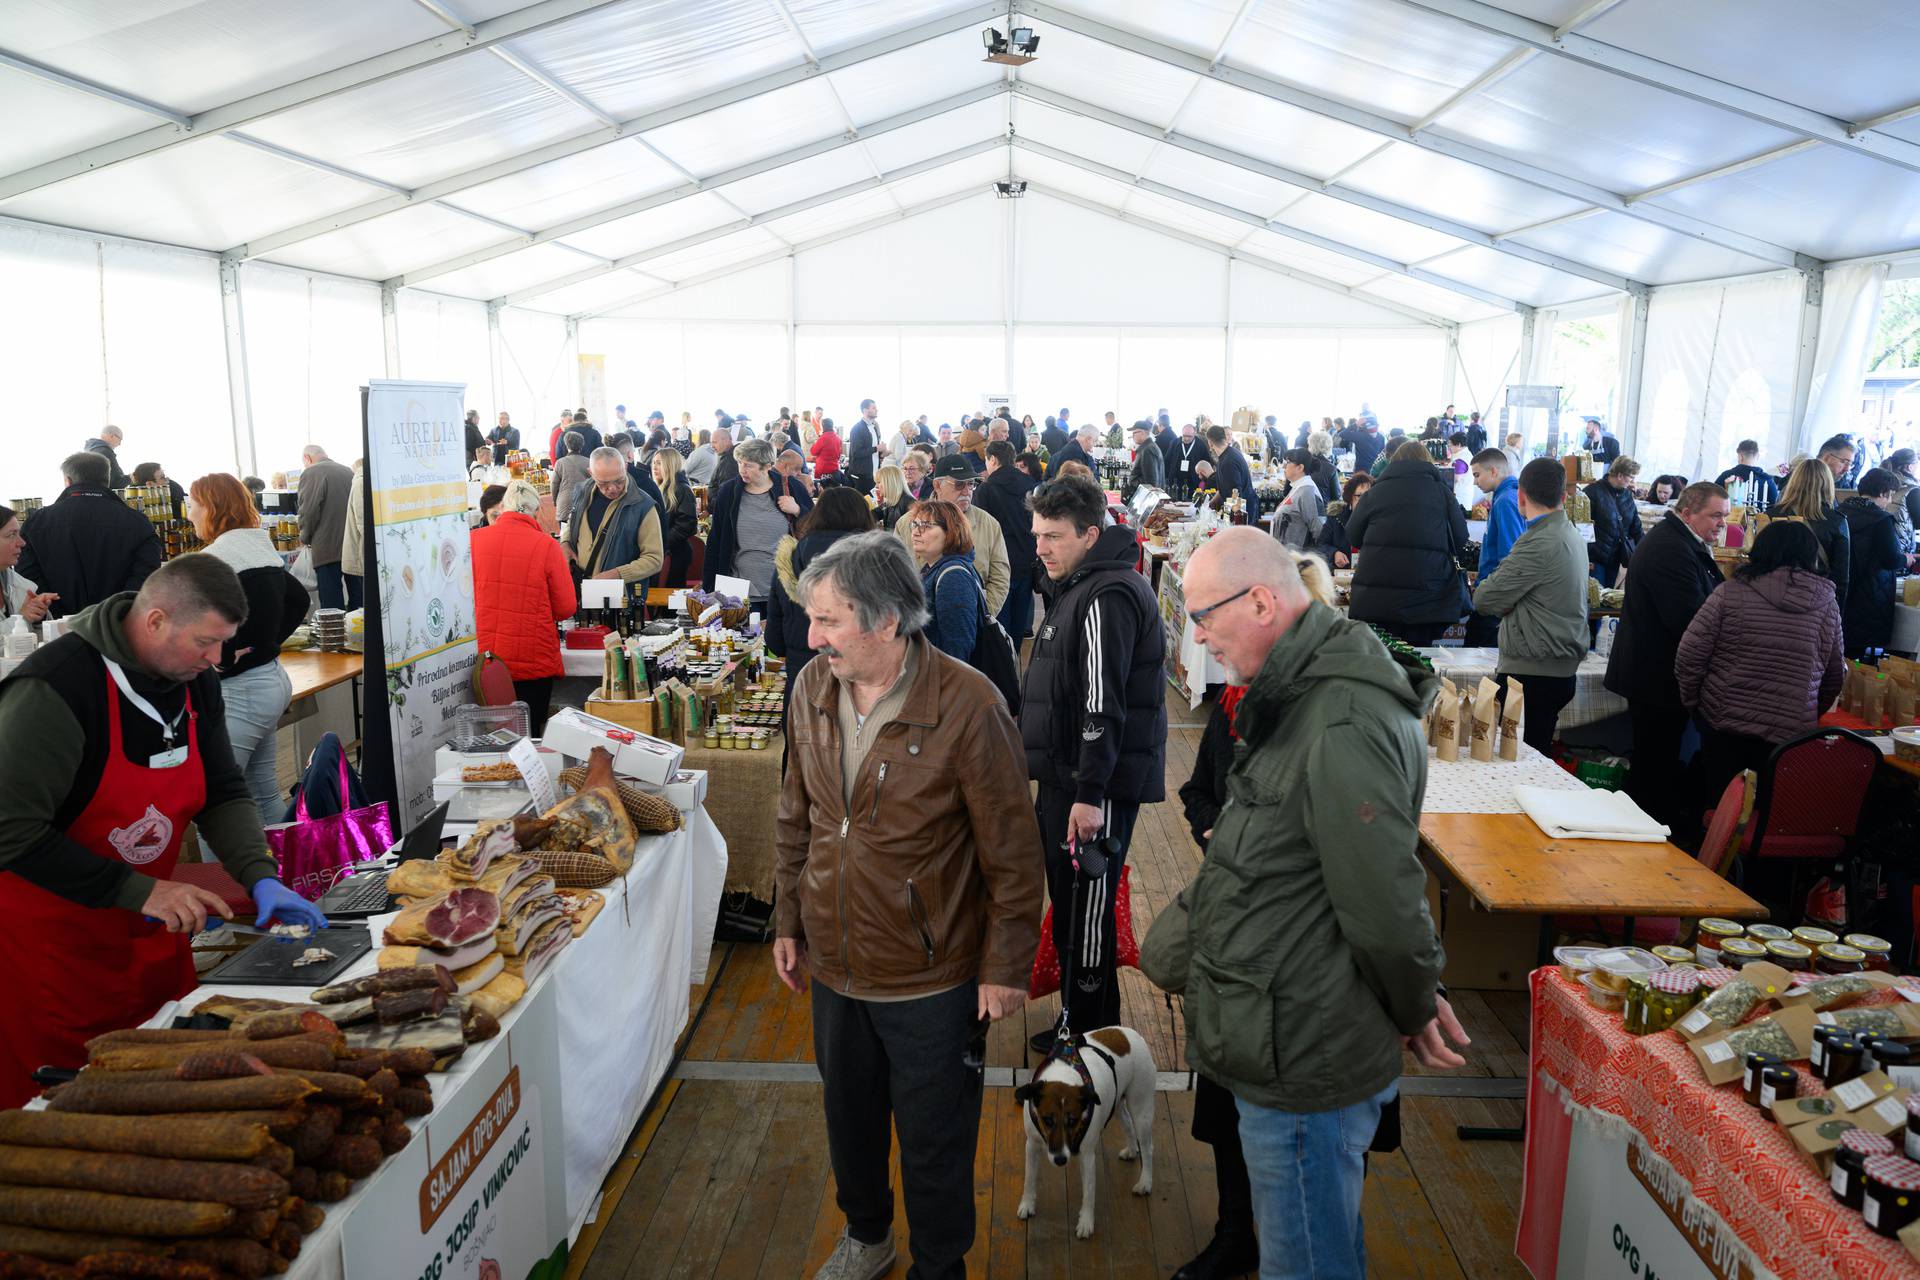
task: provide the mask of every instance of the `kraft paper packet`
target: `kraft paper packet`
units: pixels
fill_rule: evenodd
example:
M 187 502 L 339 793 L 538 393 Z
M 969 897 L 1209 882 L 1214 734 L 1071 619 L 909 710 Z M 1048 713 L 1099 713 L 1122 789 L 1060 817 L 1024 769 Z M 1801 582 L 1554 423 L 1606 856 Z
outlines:
M 1464 684 L 1457 686 L 1458 701 L 1456 740 L 1460 759 L 1471 759 L 1471 749 L 1474 731 L 1474 693 L 1472 689 Z
M 1840 710 L 1848 714 L 1858 714 L 1860 703 L 1861 663 L 1855 659 L 1847 659 L 1844 664 L 1844 672 L 1843 685 L 1838 704 Z
M 1693 1041 L 1690 1047 L 1709 1084 L 1717 1086 L 1741 1079 L 1744 1067 L 1743 1056 L 1729 1041 L 1730 1037 L 1770 1022 L 1792 1042 L 1793 1052 L 1780 1055 L 1790 1062 L 1807 1058 L 1811 1050 L 1815 1016 L 1809 1008 L 1779 1010 L 1766 1018 L 1746 1023 L 1737 1028 L 1723 1028 L 1716 1033 Z
M 1495 758 L 1496 736 L 1499 719 L 1499 687 L 1490 679 L 1481 677 L 1472 700 L 1472 720 L 1470 728 L 1471 754 L 1473 761 L 1490 762 Z
M 1906 1091 L 1894 1087 L 1882 1073 L 1874 1072 L 1843 1085 L 1821 1098 L 1791 1100 L 1774 1104 L 1774 1115 L 1779 1118 L 1782 1108 L 1797 1102 L 1812 1104 L 1837 1103 L 1841 1105 L 1832 1114 L 1807 1119 L 1804 1123 L 1783 1120 L 1796 1147 L 1823 1173 L 1830 1170 L 1833 1152 L 1841 1135 L 1856 1127 L 1885 1137 L 1904 1128 Z M 1844 1102 L 1860 1101 L 1864 1104 L 1854 1109 L 1844 1109 Z M 1848 1091 L 1844 1099 L 1838 1096 L 1843 1089 Z
M 1902 1229 L 1897 1235 L 1900 1242 L 1906 1249 L 1910 1256 L 1916 1260 L 1920 1260 L 1920 1220 Z M 1916 579 L 1909 578 L 1907 583 L 1912 584 Z M 1910 597 L 1915 594 L 1910 588 L 1909 593 Z
M 1734 981 L 1746 983 L 1759 993 L 1760 998 L 1748 1011 L 1739 1025 L 1750 1025 L 1758 1015 L 1776 1006 L 1792 986 L 1791 976 L 1785 968 L 1766 962 L 1753 962 L 1743 967 Z M 1693 1043 L 1715 1038 L 1734 1028 L 1715 1021 L 1697 1007 L 1674 1024 L 1674 1029 L 1683 1039 Z M 1813 1010 L 1805 1009 L 1811 1027 Z M 1806 1048 L 1811 1049 L 1810 1031 Z
M 1522 683 L 1509 675 L 1505 680 L 1506 696 L 1501 713 L 1499 755 L 1503 761 L 1517 761 L 1521 744 L 1524 708 L 1524 689 Z
M 1459 712 L 1460 696 L 1451 682 L 1443 679 L 1442 686 L 1434 712 L 1434 742 L 1437 758 L 1442 761 L 1453 762 L 1459 759 Z
M 1439 677 L 1439 691 L 1426 713 L 1425 720 L 1425 728 L 1429 746 L 1438 747 L 1438 731 L 1444 708 L 1450 707 L 1454 686 L 1449 678 Z
M 1885 726 L 1887 710 L 1887 697 L 1890 686 L 1890 682 L 1884 673 L 1876 673 L 1867 687 L 1864 711 L 1859 714 L 1870 728 L 1877 729 Z
M 1851 1006 L 1882 989 L 1895 987 L 1899 980 L 1891 972 L 1869 971 L 1863 973 L 1845 976 L 1850 979 L 1858 979 L 1870 984 L 1871 990 L 1865 993 L 1832 999 L 1824 998 L 1825 993 L 1818 990 L 1825 979 L 1792 987 L 1781 995 L 1779 1002 L 1783 1007 L 1805 1006 L 1820 1011 L 1834 1010 Z M 1913 1036 L 1920 1037 L 1920 1006 L 1906 1006 L 1914 1010 L 1911 1022 Z

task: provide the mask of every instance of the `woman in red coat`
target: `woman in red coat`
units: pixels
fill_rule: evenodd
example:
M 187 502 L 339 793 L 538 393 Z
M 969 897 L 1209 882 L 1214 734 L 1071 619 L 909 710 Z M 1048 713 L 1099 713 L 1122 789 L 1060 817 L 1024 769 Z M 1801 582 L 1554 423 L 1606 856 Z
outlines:
M 578 606 L 576 592 L 561 546 L 539 523 L 540 494 L 526 481 L 516 480 L 508 485 L 495 523 L 472 532 L 471 543 L 479 650 L 493 653 L 507 663 L 517 698 L 528 703 L 532 733 L 538 737 L 545 728 L 554 680 L 563 673 L 557 622 L 572 616 Z
M 818 425 L 820 433 L 811 446 L 811 456 L 816 477 L 831 474 L 840 470 L 844 442 L 837 434 L 830 419 L 821 419 Z

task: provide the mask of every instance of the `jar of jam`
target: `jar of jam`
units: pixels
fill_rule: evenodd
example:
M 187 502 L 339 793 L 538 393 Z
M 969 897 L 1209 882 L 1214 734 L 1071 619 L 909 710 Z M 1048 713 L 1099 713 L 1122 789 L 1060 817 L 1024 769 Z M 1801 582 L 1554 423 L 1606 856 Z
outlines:
M 1688 948 L 1668 945 L 1651 947 L 1652 953 L 1670 966 L 1681 965 L 1694 965 L 1698 963 L 1694 952 Z
M 1723 964 L 1720 954 L 1723 943 L 1728 939 L 1742 937 L 1745 933 L 1744 927 L 1734 921 L 1718 918 L 1703 918 L 1698 923 L 1695 945 L 1696 960 L 1704 967 L 1712 968 Z
M 1844 1028 L 1829 1024 L 1816 1025 L 1813 1031 L 1809 1061 L 1815 1075 L 1818 1076 L 1824 1064 L 1826 1048 L 1829 1041 L 1836 1038 L 1847 1038 L 1850 1033 Z
M 1842 943 L 1835 942 L 1821 945 L 1817 950 L 1813 962 L 1814 972 L 1824 975 L 1843 975 L 1863 972 L 1866 968 L 1866 953 L 1858 948 Z
M 1761 1075 L 1765 1070 L 1783 1065 L 1783 1060 L 1777 1056 L 1762 1052 L 1749 1052 L 1744 1059 L 1742 1082 L 1742 1096 L 1748 1105 L 1758 1107 L 1762 1105 L 1760 1101 Z
M 1760 940 L 1763 943 L 1790 940 L 1793 936 L 1792 931 L 1782 926 L 1768 923 L 1756 923 L 1748 926 L 1746 932 L 1748 937 Z
M 1815 1070 L 1822 1085 L 1829 1090 L 1860 1075 L 1864 1049 L 1857 1038 L 1850 1033 L 1827 1037 L 1820 1065 Z
M 1863 1162 L 1864 1182 L 1861 1205 L 1862 1216 L 1867 1225 L 1883 1237 L 1892 1238 L 1920 1216 L 1920 1165 L 1900 1155 L 1885 1154 L 1869 1157 Z
M 1732 969 L 1739 970 L 1749 963 L 1766 960 L 1768 956 L 1766 944 L 1750 936 L 1725 939 L 1718 952 L 1718 963 Z
M 1793 937 L 1816 950 L 1821 946 L 1840 941 L 1839 935 L 1829 930 L 1815 926 L 1803 926 L 1792 929 Z
M 1870 1158 L 1895 1156 L 1894 1144 L 1886 1138 L 1856 1127 L 1840 1135 L 1834 1151 L 1834 1159 L 1828 1185 L 1835 1199 L 1855 1212 L 1861 1209 L 1865 1161 Z
M 1915 1047 L 1879 1033 L 1865 1032 L 1856 1037 L 1862 1042 L 1864 1053 L 1862 1065 L 1862 1074 L 1894 1067 L 1908 1066 L 1913 1062 Z
M 1812 969 L 1813 950 L 1806 944 L 1794 939 L 1780 940 L 1771 940 L 1766 943 L 1766 958 L 1792 973 L 1805 973 Z
M 1872 935 L 1860 934 L 1848 934 L 1843 940 L 1845 944 L 1856 948 L 1864 953 L 1866 968 L 1870 971 L 1890 971 L 1892 967 L 1891 956 L 1891 944 L 1884 939 Z

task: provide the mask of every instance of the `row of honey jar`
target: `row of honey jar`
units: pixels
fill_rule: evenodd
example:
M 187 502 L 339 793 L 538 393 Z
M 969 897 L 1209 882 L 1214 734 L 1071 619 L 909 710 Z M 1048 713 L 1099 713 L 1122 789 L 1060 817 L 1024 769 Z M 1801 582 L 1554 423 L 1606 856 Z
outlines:
M 1842 936 L 1821 927 L 1807 926 L 1792 929 L 1769 923 L 1744 925 L 1717 917 L 1700 920 L 1692 958 L 1703 967 L 1739 968 L 1750 962 L 1768 961 L 1790 971 L 1832 975 L 1893 970 L 1890 942 L 1861 932 Z

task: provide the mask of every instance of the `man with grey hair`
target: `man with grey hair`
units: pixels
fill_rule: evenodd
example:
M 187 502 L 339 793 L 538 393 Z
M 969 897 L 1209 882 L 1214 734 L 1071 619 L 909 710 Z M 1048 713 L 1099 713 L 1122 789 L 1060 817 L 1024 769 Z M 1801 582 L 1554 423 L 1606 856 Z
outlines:
M 583 436 L 579 432 L 570 430 L 561 437 L 561 452 L 554 466 L 551 487 L 555 500 L 556 518 L 564 523 L 570 518 L 572 498 L 589 476 L 588 458 Z
M 725 428 L 715 428 L 710 432 L 708 441 L 700 444 L 688 455 L 684 472 L 692 484 L 706 487 L 711 491 L 717 489 L 718 485 L 714 478 L 724 452 L 730 452 L 732 444 L 730 431 Z
M 298 483 L 297 508 L 301 544 L 309 548 L 318 589 L 317 594 L 321 607 L 340 609 L 357 607 L 358 602 L 347 601 L 341 561 L 353 471 L 349 467 L 331 460 L 322 446 L 310 443 L 302 452 L 304 466 Z
M 1089 425 L 1080 427 L 1060 450 L 1048 461 L 1047 480 L 1056 479 L 1060 469 L 1067 461 L 1077 461 L 1088 467 L 1097 478 L 1099 469 L 1093 451 L 1098 447 L 1099 433 L 1097 429 Z
M 36 584 L 38 591 L 52 594 L 49 616 L 71 616 L 117 592 L 137 589 L 161 564 L 161 548 L 150 520 L 128 507 L 109 486 L 108 460 L 92 451 L 69 455 L 61 464 L 65 487 L 55 502 L 22 524 L 23 545 L 16 567 L 18 575 Z
M 796 584 L 819 660 L 808 663 L 792 693 L 787 767 L 778 814 L 774 961 L 779 979 L 797 993 L 811 989 L 814 1050 L 822 1080 L 830 1156 L 846 1232 L 815 1280 L 876 1280 L 894 1266 L 889 1142 L 896 1128 L 914 1277 L 959 1280 L 974 1237 L 973 1168 L 982 1097 L 982 1061 L 987 1025 L 1020 1009 L 1037 945 L 1042 893 L 1041 853 L 1016 729 L 989 679 L 929 644 L 920 578 L 907 549 L 890 532 L 845 536 L 810 562 Z
M 1365 1144 L 1396 1091 L 1405 1047 L 1427 1068 L 1465 1064 L 1445 1043 L 1466 1038 L 1437 991 L 1444 957 L 1425 903 L 1426 874 L 1415 853 L 1428 754 L 1420 717 L 1438 689 L 1431 672 L 1388 653 L 1370 630 L 1311 598 L 1287 549 L 1253 527 L 1226 529 L 1194 554 L 1185 577 L 1189 619 L 1230 682 L 1247 686 L 1232 723 L 1239 743 L 1227 781 L 1229 800 L 1217 817 L 1199 873 L 1151 928 L 1141 969 L 1164 990 L 1185 993 L 1192 1064 L 1234 1094 L 1265 1274 L 1353 1278 L 1367 1275 L 1360 1213 Z M 1280 979 L 1305 968 L 1318 975 L 1311 985 Z
M 621 580 L 630 583 L 643 582 L 659 571 L 665 557 L 658 510 L 651 498 L 632 483 L 618 450 L 602 445 L 590 454 L 588 479 L 577 485 L 569 501 L 570 517 L 563 540 L 576 579 Z
M 118 426 L 108 425 L 103 428 L 99 436 L 89 439 L 84 446 L 86 451 L 100 455 L 107 460 L 109 471 L 107 486 L 116 490 L 128 487 L 130 480 L 117 461 L 117 450 L 124 438 L 122 430 Z

